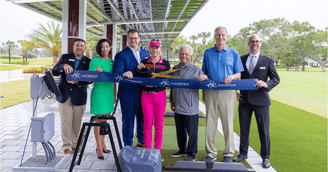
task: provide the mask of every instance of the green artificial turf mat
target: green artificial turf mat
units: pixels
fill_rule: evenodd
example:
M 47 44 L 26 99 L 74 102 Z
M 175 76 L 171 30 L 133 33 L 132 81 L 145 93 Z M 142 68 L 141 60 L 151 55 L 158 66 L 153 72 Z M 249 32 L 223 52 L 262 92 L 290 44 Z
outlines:
M 302 171 L 307 172 L 327 171 L 327 118 L 322 117 L 297 108 L 283 104 L 273 100 L 271 100 L 272 105 L 270 107 L 270 128 L 271 150 L 270 161 L 272 166 L 278 171 L 298 172 Z M 260 155 L 260 143 L 255 116 L 253 114 L 249 140 L 251 147 Z M 239 135 L 240 131 L 239 124 L 239 117 L 237 112 L 234 121 L 234 131 Z
M 162 155 L 164 160 L 162 163 L 162 166 L 170 166 L 174 165 L 177 161 L 182 161 L 187 157 L 182 157 L 174 158 L 170 157 L 170 154 L 178 151 L 178 149 L 172 149 L 174 150 L 166 149 L 162 149 L 161 152 Z M 203 161 L 203 160 L 207 155 L 206 151 L 204 150 L 198 150 L 196 158 L 196 161 Z M 217 159 L 215 162 L 222 162 L 223 160 L 222 150 L 218 150 Z M 248 161 L 244 160 L 240 162 L 247 168 L 251 168 L 251 166 L 246 162 Z M 237 150 L 234 157 L 232 157 L 232 159 L 237 156 L 238 154 Z M 241 163 L 239 162 L 231 162 L 234 163 Z
M 176 149 L 178 148 L 176 134 L 176 130 L 175 126 L 169 125 L 171 126 L 165 125 L 163 127 L 163 132 L 162 149 Z M 204 126 L 199 126 L 198 131 L 198 150 L 205 150 L 205 133 L 206 127 Z M 218 150 L 224 150 L 224 138 L 222 134 L 218 131 L 217 130 L 216 138 L 216 142 L 215 146 L 217 149 Z M 137 139 L 135 134 L 133 145 L 136 145 Z M 154 140 L 154 136 L 155 130 L 153 126 L 153 128 L 153 140 Z M 154 146 L 154 141 L 153 143 Z

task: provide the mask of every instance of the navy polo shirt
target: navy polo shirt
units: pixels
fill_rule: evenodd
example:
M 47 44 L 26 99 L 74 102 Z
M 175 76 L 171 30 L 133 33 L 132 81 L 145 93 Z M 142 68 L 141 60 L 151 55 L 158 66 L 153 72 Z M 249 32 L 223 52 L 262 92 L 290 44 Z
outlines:
M 221 51 L 221 53 L 217 48 L 215 44 L 214 47 L 210 48 L 205 51 L 204 56 L 202 70 L 204 73 L 208 73 L 208 78 L 214 80 L 224 80 L 228 75 L 232 75 L 239 72 L 243 72 L 244 70 L 239 54 L 237 51 L 231 48 L 226 45 L 225 46 Z

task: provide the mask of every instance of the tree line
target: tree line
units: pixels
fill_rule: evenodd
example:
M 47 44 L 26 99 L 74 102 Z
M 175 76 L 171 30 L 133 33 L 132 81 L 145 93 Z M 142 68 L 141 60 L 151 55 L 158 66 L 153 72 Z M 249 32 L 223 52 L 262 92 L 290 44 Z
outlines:
M 277 65 L 280 61 L 289 71 L 289 67 L 296 66 L 296 71 L 298 66 L 302 66 L 302 70 L 305 71 L 306 59 L 313 59 L 319 64 L 323 71 L 325 71 L 325 66 L 328 62 L 327 55 L 328 39 L 327 35 L 328 27 L 324 30 L 320 30 L 311 25 L 307 22 L 301 22 L 295 21 L 291 23 L 283 18 L 278 18 L 274 19 L 257 21 L 259 22 L 254 22 L 247 27 L 242 28 L 238 33 L 233 36 L 230 35 L 227 41 L 227 45 L 235 49 L 242 55 L 249 53 L 249 48 L 247 44 L 248 40 L 251 35 L 256 34 L 260 36 L 262 40 L 261 52 L 275 59 Z M 28 35 L 29 40 L 21 40 L 17 42 L 23 47 L 22 49 L 23 63 L 27 58 L 28 53 L 35 49 L 41 48 L 51 53 L 52 53 L 54 63 L 55 65 L 61 52 L 62 44 L 62 39 L 61 35 L 62 31 L 60 23 L 56 25 L 53 21 L 51 23 L 47 23 L 47 28 L 41 24 L 39 28 Z M 194 52 L 192 60 L 192 63 L 200 62 L 206 49 L 213 47 L 215 44 L 215 40 L 210 32 L 202 32 L 191 36 L 190 35 L 189 39 L 179 35 L 173 42 L 170 47 L 172 55 L 169 55 L 173 61 L 177 53 L 179 46 L 183 44 L 188 44 L 192 46 Z M 95 50 L 96 43 L 101 38 L 95 35 L 87 34 L 86 40 L 87 44 L 86 54 L 91 58 L 96 55 Z M 11 50 L 18 46 L 12 41 L 8 41 L 2 44 L 9 54 L 9 64 Z M 201 39 L 203 43 L 195 43 L 196 39 Z M 119 52 L 119 46 L 117 46 L 118 50 Z M 207 41 L 211 36 L 212 38 Z
M 306 59 L 312 59 L 318 62 L 323 72 L 325 70 L 325 66 L 328 62 L 327 55 L 328 39 L 327 35 L 328 27 L 324 30 L 320 30 L 311 25 L 307 22 L 301 22 L 295 21 L 291 23 L 283 18 L 278 18 L 274 19 L 257 21 L 259 22 L 254 22 L 247 27 L 242 28 L 238 33 L 233 36 L 230 35 L 227 41 L 228 46 L 237 50 L 240 55 L 249 54 L 249 48 L 247 44 L 248 40 L 251 35 L 256 34 L 260 36 L 262 40 L 261 52 L 273 58 L 278 65 L 280 61 L 289 71 L 289 67 L 296 66 L 296 71 L 298 66 L 302 66 L 302 71 L 305 71 Z M 206 43 L 207 38 L 211 37 L 211 33 L 202 32 L 202 33 L 190 36 L 190 41 L 182 36 L 178 36 L 171 45 L 172 52 L 178 51 L 179 46 L 183 44 L 188 44 L 192 46 L 194 51 L 193 62 L 199 57 L 203 56 L 204 50 L 215 46 L 215 41 L 214 37 Z M 194 42 L 198 38 L 202 39 L 202 45 Z M 200 51 L 202 47 L 203 51 Z

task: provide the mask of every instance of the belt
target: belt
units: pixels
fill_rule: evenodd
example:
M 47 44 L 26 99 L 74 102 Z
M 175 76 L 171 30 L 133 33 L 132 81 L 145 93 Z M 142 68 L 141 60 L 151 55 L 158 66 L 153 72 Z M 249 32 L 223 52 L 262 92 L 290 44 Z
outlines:
M 143 91 L 149 94 L 155 94 L 159 92 L 163 92 L 161 91 Z M 163 91 L 165 91 L 164 89 Z

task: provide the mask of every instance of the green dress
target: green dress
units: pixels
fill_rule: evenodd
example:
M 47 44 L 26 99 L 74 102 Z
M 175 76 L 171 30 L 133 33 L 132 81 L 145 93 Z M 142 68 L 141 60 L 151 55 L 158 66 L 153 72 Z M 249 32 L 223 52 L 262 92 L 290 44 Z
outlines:
M 114 86 L 112 82 L 94 82 L 94 86 L 92 90 L 91 97 L 91 102 L 90 113 L 92 114 L 99 115 L 103 115 L 114 111 Z M 103 72 L 112 72 L 113 70 L 113 65 L 114 61 L 112 59 L 104 60 L 99 57 L 94 57 L 91 61 L 89 65 L 89 70 L 91 71 L 95 71 L 96 67 L 99 66 L 102 68 Z

